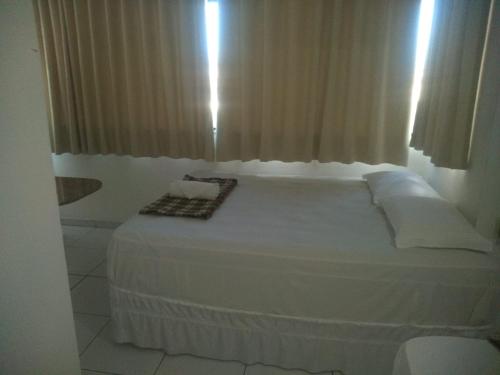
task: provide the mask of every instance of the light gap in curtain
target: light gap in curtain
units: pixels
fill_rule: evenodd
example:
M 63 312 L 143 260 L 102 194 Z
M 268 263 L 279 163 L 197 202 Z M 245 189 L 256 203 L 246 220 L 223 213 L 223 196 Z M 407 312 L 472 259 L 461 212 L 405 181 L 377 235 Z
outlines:
M 432 25 L 433 16 L 434 12 L 435 0 L 421 0 L 418 26 L 418 30 L 416 47 L 415 68 L 412 91 L 410 119 L 407 136 L 407 142 L 409 144 L 415 121 L 415 117 L 417 108 L 421 93 L 422 81 L 428 50 Z
M 207 50 L 209 67 L 210 97 L 210 107 L 212 118 L 212 122 L 214 137 L 214 151 L 216 156 L 216 148 L 215 150 L 217 131 L 217 115 L 219 103 L 218 100 L 218 64 L 219 42 L 219 5 L 217 0 L 205 0 L 205 18 L 207 42 Z

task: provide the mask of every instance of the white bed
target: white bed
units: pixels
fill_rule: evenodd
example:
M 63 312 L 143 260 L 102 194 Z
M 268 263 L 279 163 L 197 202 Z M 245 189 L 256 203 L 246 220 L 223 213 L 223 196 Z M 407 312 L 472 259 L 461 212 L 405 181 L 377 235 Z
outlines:
M 390 227 L 380 209 L 372 205 L 369 190 L 363 181 L 246 177 L 238 176 L 239 184 L 210 220 L 137 215 L 115 230 L 108 252 L 108 271 L 115 338 L 118 342 L 130 342 L 143 347 L 163 348 L 169 353 L 190 353 L 213 358 L 239 360 L 248 364 L 257 362 L 313 371 L 339 369 L 348 374 L 390 374 L 393 359 L 400 344 L 410 338 L 425 335 L 484 337 L 491 332 L 495 315 L 499 313 L 500 277 L 500 257 L 496 253 L 488 255 L 465 250 L 399 249 L 394 247 Z

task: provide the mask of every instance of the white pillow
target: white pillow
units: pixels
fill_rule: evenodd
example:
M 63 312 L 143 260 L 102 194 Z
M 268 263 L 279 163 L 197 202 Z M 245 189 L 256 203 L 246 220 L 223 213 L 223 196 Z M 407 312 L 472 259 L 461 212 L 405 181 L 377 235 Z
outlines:
M 486 252 L 492 252 L 492 243 L 484 238 L 471 226 L 457 209 L 446 200 L 419 196 L 393 196 L 381 199 L 380 203 L 395 232 L 395 243 L 398 248 L 418 247 L 471 249 Z
M 192 199 L 196 198 L 201 199 L 215 200 L 218 196 L 220 192 L 220 188 L 219 184 L 215 183 L 211 183 L 195 181 L 178 180 L 170 183 L 168 192 L 169 196 L 185 198 Z
M 438 198 L 440 197 L 438 193 L 420 176 L 412 172 L 406 171 L 384 171 L 362 175 L 366 180 L 372 194 L 373 203 L 379 206 L 379 201 L 385 197 L 405 195 L 406 196 L 420 196 Z

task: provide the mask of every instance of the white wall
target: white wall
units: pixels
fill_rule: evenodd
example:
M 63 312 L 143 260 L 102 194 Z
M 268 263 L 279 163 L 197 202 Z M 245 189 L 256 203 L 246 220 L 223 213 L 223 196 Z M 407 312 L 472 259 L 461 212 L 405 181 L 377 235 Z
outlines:
M 352 178 L 358 177 L 369 171 L 398 168 L 390 165 L 369 166 L 359 163 L 348 165 L 337 163 L 288 163 L 272 162 L 266 163 L 252 162 L 244 163 L 236 162 L 212 164 L 199 161 L 123 157 L 111 156 L 78 156 L 66 154 L 52 157 L 54 166 L 57 175 L 94 177 L 103 180 L 104 186 L 102 190 L 78 202 L 61 208 L 61 215 L 65 218 L 99 220 L 120 222 L 136 212 L 144 205 L 164 193 L 169 181 L 197 169 L 212 168 L 229 172 L 291 175 L 326 176 Z M 419 152 L 410 149 L 408 168 L 424 176 L 439 193 L 457 205 L 466 216 L 485 236 L 494 237 L 499 232 L 497 227 L 500 216 L 500 158 L 498 154 L 500 149 L 500 125 L 498 117 L 500 81 L 500 51 L 500 1 L 495 1 L 496 6 L 489 38 L 477 115 L 474 140 L 471 151 L 471 165 L 467 171 L 453 170 L 435 167 Z
M 362 174 L 372 171 L 392 169 L 400 169 L 401 167 L 385 164 L 374 166 L 358 163 L 349 165 L 338 163 L 306 163 L 260 162 L 256 161 L 244 162 L 209 163 L 200 160 L 196 161 L 186 159 L 154 158 L 136 158 L 128 156 L 96 156 L 63 154 L 65 155 L 53 155 L 52 159 L 56 175 L 65 176 L 73 176 L 97 178 L 103 182 L 103 186 L 101 190 L 77 202 L 61 207 L 61 216 L 66 219 L 85 219 L 103 221 L 122 222 L 135 213 L 146 204 L 164 194 L 170 181 L 181 178 L 184 174 L 203 169 L 213 169 L 223 172 L 234 173 L 253 174 L 296 175 L 316 177 L 325 176 L 344 178 L 359 178 Z M 411 152 L 410 167 L 422 174 L 425 170 L 425 164 L 416 152 Z
M 66 267 L 50 155 L 47 124 L 36 35 L 31 0 L 1 0 L 0 5 L 0 80 L 1 84 L 0 105 L 0 314 L 0 374 L 11 375 L 75 375 L 80 373 Z
M 103 183 L 103 188 L 82 200 L 60 207 L 61 217 L 67 219 L 81 219 L 114 222 L 122 222 L 135 213 L 146 204 L 164 194 L 169 181 L 180 178 L 193 170 L 209 168 L 210 163 L 185 159 L 153 158 L 136 158 L 128 156 L 96 156 L 63 154 L 58 156 L 54 154 L 52 158 L 56 175 L 61 176 L 89 177 L 100 179 Z

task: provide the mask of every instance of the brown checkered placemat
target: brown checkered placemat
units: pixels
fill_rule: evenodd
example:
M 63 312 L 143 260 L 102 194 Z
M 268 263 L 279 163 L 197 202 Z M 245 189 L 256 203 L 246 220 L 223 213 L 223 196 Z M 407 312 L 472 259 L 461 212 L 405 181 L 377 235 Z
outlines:
M 209 219 L 213 213 L 222 203 L 234 188 L 237 184 L 237 179 L 211 177 L 207 178 L 197 178 L 186 174 L 182 180 L 205 182 L 214 183 L 218 183 L 220 187 L 220 192 L 215 200 L 199 199 L 192 199 L 176 197 L 172 197 L 167 194 L 154 202 L 148 205 L 139 211 L 140 214 L 145 214 L 167 216 L 190 217 L 204 219 Z

